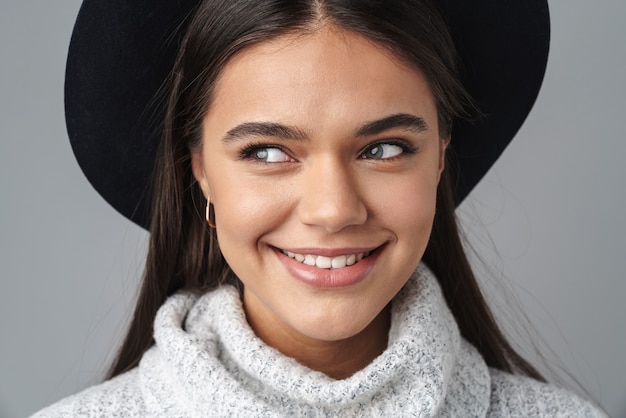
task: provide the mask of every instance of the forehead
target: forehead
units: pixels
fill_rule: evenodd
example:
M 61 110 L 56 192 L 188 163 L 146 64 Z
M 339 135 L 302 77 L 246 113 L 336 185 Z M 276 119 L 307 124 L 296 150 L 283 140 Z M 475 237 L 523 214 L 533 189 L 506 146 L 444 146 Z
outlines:
M 230 58 L 226 68 L 241 65 L 252 60 L 269 61 L 277 62 L 283 59 L 290 59 L 301 58 L 295 64 L 300 67 L 304 67 L 308 64 L 327 64 L 342 65 L 348 61 L 354 61 L 358 59 L 373 64 L 377 62 L 390 61 L 410 71 L 410 66 L 405 64 L 402 59 L 393 55 L 388 49 L 358 34 L 338 27 L 331 24 L 327 24 L 315 29 L 290 33 L 246 47 L 241 51 Z
M 208 119 L 212 115 L 237 119 L 238 114 L 247 119 L 286 119 L 306 123 L 331 121 L 340 115 L 348 118 L 343 120 L 349 123 L 350 115 L 356 118 L 375 119 L 382 113 L 419 113 L 424 117 L 424 113 L 435 112 L 434 100 L 425 78 L 419 70 L 411 68 L 382 47 L 359 35 L 331 26 L 325 26 L 312 32 L 286 35 L 248 47 L 231 58 L 222 71 L 214 88 L 211 108 L 208 113 Z

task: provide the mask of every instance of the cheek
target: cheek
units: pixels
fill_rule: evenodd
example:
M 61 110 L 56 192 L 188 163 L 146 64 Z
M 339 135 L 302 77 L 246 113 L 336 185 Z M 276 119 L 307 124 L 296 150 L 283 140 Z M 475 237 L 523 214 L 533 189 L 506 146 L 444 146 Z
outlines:
M 429 175 L 416 174 L 404 176 L 403 178 L 386 181 L 382 181 L 377 189 L 380 191 L 376 193 L 369 193 L 372 206 L 378 208 L 377 213 L 388 222 L 392 222 L 399 229 L 413 229 L 418 225 L 431 222 L 435 211 L 437 187 L 437 174 Z
M 263 233 L 277 228 L 289 207 L 289 194 L 287 190 L 282 190 L 275 182 L 261 181 L 251 178 L 246 175 L 233 175 L 234 171 L 230 171 L 230 176 L 223 176 L 220 180 L 212 182 L 212 197 L 215 214 L 215 219 L 220 246 L 224 247 L 226 244 L 247 245 L 253 244 Z M 222 242 L 226 240 L 230 241 L 228 243 Z
M 397 241 L 398 251 L 393 254 L 393 262 L 399 265 L 410 260 L 418 260 L 422 257 L 430 237 L 436 208 L 437 184 L 437 175 L 435 171 L 430 176 L 408 176 L 400 181 L 386 182 L 385 192 L 376 196 L 376 215 L 383 227 L 391 231 Z

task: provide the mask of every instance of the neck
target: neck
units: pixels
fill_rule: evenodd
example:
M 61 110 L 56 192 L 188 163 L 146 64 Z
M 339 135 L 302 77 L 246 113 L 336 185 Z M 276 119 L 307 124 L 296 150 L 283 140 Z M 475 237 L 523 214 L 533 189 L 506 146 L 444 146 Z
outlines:
M 367 327 L 357 334 L 345 339 L 334 341 L 327 341 L 317 340 L 293 334 L 278 327 L 260 326 L 248 316 L 248 321 L 257 336 L 268 345 L 276 349 L 286 356 L 293 358 L 303 365 L 313 370 L 319 371 L 334 379 L 338 380 L 347 378 L 368 365 L 386 349 L 388 333 L 390 325 L 390 306 L 386 306 Z M 281 332 L 276 332 L 279 328 Z

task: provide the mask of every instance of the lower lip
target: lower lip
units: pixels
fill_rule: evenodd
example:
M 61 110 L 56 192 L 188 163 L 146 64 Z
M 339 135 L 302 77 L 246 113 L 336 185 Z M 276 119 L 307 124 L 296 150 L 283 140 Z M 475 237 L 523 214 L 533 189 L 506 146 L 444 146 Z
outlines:
M 382 250 L 379 248 L 372 254 L 351 266 L 337 269 L 325 269 L 307 265 L 296 260 L 284 254 L 279 250 L 274 250 L 287 269 L 290 274 L 299 281 L 316 288 L 338 288 L 352 286 L 364 280 L 375 265 L 379 255 Z

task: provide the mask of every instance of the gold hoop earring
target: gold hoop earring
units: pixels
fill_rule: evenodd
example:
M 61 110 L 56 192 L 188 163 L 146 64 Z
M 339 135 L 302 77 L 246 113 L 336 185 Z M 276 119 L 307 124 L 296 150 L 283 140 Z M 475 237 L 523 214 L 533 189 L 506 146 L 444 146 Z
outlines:
M 215 229 L 216 227 L 215 223 L 211 221 L 210 216 L 210 201 L 208 198 L 205 210 L 205 217 L 208 224 L 211 228 Z

